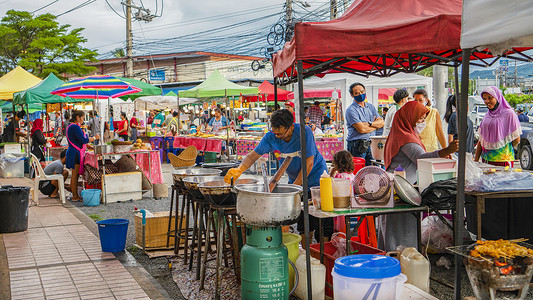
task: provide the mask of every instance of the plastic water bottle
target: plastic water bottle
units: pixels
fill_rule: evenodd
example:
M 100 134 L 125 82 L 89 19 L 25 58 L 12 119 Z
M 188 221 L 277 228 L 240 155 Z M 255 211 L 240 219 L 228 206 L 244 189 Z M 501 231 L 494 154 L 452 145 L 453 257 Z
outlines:
M 400 256 L 401 272 L 407 276 L 407 282 L 415 286 L 428 293 L 429 293 L 430 273 L 430 264 L 428 260 L 420 253 L 415 248 L 411 247 L 406 247 L 402 252 Z

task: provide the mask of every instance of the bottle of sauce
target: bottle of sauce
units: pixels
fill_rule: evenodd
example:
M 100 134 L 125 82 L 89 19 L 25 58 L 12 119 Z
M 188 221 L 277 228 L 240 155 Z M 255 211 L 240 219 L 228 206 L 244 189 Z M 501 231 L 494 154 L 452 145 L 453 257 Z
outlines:
M 321 209 L 326 212 L 333 211 L 334 207 L 333 199 L 332 186 L 332 180 L 330 176 L 328 175 L 326 171 L 323 171 L 325 172 L 321 175 L 320 182 L 320 189 L 321 205 Z
M 404 169 L 400 164 L 394 171 L 394 174 L 396 175 L 403 176 L 401 177 L 406 178 L 406 173 Z

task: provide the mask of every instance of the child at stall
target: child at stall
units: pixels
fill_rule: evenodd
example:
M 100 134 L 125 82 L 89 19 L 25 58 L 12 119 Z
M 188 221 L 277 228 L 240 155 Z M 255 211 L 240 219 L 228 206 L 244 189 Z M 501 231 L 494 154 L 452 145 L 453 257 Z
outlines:
M 353 155 L 352 157 L 351 153 L 345 150 L 342 150 L 334 154 L 333 159 L 333 166 L 330 172 L 330 176 L 333 178 L 342 178 L 349 179 L 352 185 L 355 179 L 355 175 L 353 174 L 354 170 Z
M 333 166 L 330 172 L 330 177 L 335 178 L 344 178 L 350 180 L 350 184 L 353 185 L 353 181 L 355 180 L 354 169 L 353 157 L 349 151 L 342 150 L 334 154 L 333 159 Z M 345 233 L 346 232 L 345 227 L 344 217 L 334 217 L 334 230 L 337 232 L 341 231 Z M 351 190 L 353 195 L 353 187 Z

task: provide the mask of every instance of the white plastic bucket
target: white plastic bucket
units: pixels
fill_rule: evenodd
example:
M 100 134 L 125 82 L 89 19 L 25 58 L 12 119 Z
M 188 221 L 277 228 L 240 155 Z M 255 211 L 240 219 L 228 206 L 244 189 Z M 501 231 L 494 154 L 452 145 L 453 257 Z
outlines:
M 357 299 L 364 300 L 376 299 L 385 300 L 392 300 L 399 299 L 402 292 L 403 286 L 408 277 L 400 273 L 400 265 L 398 260 L 387 256 L 375 255 L 366 255 L 365 254 L 342 257 L 336 260 L 334 269 L 332 271 L 333 281 L 334 299 L 339 300 Z

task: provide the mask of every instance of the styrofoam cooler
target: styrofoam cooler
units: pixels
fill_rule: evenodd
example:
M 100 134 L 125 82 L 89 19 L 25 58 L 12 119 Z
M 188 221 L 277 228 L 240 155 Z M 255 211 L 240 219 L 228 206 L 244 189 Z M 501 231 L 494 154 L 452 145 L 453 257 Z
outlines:
M 20 177 L 24 177 L 24 158 L 25 160 L 24 154 L 8 153 L 0 155 L 0 177 L 5 178 Z
M 137 200 L 142 200 L 142 176 L 141 172 L 129 172 L 113 174 L 105 174 L 105 184 L 106 202 L 111 203 L 120 201 Z
M 384 151 L 385 145 L 387 138 L 387 136 L 372 136 L 371 138 L 370 136 L 371 142 L 371 150 L 372 156 L 374 159 L 383 161 L 384 159 Z
M 427 158 L 423 159 L 418 159 L 417 163 L 418 165 L 418 173 L 417 171 L 419 191 L 421 192 L 425 189 L 432 183 L 436 181 L 451 179 L 457 176 L 457 161 L 451 159 L 443 158 Z
M 18 154 L 22 153 L 22 148 L 20 143 L 4 143 L 4 144 L 1 150 L 1 153 L 18 153 Z

